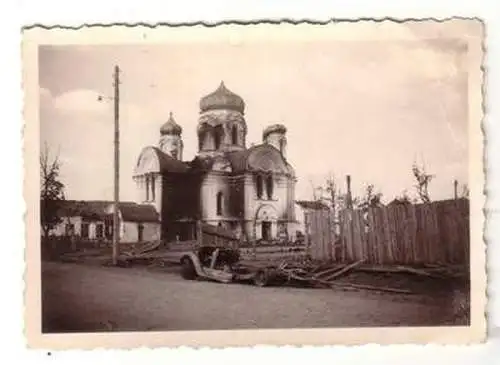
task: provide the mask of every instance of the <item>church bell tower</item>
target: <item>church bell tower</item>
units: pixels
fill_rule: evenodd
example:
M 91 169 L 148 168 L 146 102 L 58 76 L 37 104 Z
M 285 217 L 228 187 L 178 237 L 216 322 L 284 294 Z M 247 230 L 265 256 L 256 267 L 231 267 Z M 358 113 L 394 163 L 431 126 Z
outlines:
M 173 113 L 171 111 L 167 122 L 160 127 L 160 136 L 159 146 L 162 151 L 173 158 L 182 161 L 183 143 L 181 136 L 182 134 L 182 130 L 181 126 L 176 123 L 173 117 Z

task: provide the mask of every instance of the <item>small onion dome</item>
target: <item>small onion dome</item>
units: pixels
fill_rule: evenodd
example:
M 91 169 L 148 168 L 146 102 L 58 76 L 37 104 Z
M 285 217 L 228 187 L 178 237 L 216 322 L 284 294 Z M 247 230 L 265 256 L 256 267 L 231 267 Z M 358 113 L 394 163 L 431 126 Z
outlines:
M 217 89 L 213 92 L 200 99 L 200 112 L 203 112 L 211 110 L 231 110 L 239 112 L 243 114 L 244 112 L 245 104 L 242 98 L 236 94 L 227 89 L 223 81 L 221 83 Z
M 269 134 L 274 133 L 278 133 L 285 134 L 287 131 L 286 127 L 284 125 L 280 124 L 275 124 L 268 126 L 263 132 L 263 139 L 265 139 Z
M 160 134 L 163 135 L 181 135 L 182 131 L 182 127 L 176 123 L 173 117 L 173 113 L 171 111 L 167 122 L 162 125 L 160 129 Z

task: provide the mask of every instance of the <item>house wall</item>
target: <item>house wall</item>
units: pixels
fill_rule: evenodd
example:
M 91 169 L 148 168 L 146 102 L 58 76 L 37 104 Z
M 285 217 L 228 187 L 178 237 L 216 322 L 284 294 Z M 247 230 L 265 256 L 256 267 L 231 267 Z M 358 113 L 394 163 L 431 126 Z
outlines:
M 82 232 L 82 223 L 89 223 L 89 234 L 88 239 L 92 240 L 97 239 L 97 225 L 103 225 L 103 235 L 102 239 L 105 239 L 105 225 L 103 221 L 86 221 L 80 217 L 66 217 L 63 221 L 56 226 L 50 233 L 55 236 L 64 236 L 66 233 L 66 224 L 74 224 L 74 234 L 77 236 L 81 236 Z M 126 222 L 120 221 L 120 241 L 125 242 L 138 242 L 138 229 L 139 223 L 135 222 Z M 147 222 L 143 223 L 143 241 L 154 241 L 160 239 L 161 225 L 159 222 Z
M 51 235 L 58 236 L 64 236 L 66 233 L 66 225 L 69 224 L 73 224 L 74 226 L 74 233 L 78 235 L 80 234 L 81 226 L 81 217 L 64 217 L 63 221 L 56 225 L 50 232 Z
M 71 223 L 74 227 L 73 234 L 77 236 L 82 236 L 82 225 L 86 222 L 89 226 L 88 235 L 87 239 L 97 239 L 97 226 L 102 224 L 103 228 L 103 240 L 104 238 L 104 221 L 87 221 L 81 217 L 75 216 L 77 217 L 65 217 L 62 222 L 57 225 L 50 233 L 55 236 L 64 236 L 66 233 L 66 226 Z
M 130 242 L 138 242 L 138 228 L 140 223 L 134 222 L 122 222 L 121 227 L 121 232 L 120 241 L 129 243 Z M 160 223 L 154 223 L 142 223 L 143 229 L 143 241 L 156 241 L 160 239 L 160 229 L 161 227 Z

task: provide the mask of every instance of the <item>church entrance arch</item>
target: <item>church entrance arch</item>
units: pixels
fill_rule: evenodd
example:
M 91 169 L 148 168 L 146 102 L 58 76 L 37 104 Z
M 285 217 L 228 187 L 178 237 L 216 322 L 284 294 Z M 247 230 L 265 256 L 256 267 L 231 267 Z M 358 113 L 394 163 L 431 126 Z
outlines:
M 272 206 L 268 204 L 262 204 L 257 210 L 255 216 L 254 225 L 255 235 L 257 239 L 261 239 L 266 241 L 270 241 L 276 238 L 277 233 L 277 229 L 278 215 L 276 209 Z

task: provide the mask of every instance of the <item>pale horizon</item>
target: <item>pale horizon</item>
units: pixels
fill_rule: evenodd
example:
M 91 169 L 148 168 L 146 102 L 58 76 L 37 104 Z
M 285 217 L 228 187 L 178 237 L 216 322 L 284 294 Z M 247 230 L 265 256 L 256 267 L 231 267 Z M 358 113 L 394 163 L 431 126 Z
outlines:
M 414 179 L 410 170 L 414 161 L 425 165 L 428 172 L 436 175 L 429 188 L 432 200 L 453 198 L 453 180 L 468 184 L 467 86 L 466 47 L 457 41 L 444 39 L 431 41 L 415 39 L 415 41 L 278 43 L 274 44 L 256 43 L 235 45 L 219 43 L 168 44 L 153 46 L 61 46 L 39 47 L 41 142 L 49 145 L 52 153 L 60 150 L 61 174 L 67 199 L 88 200 L 113 200 L 113 110 L 111 101 L 97 102 L 98 96 L 111 97 L 113 68 L 116 63 L 121 67 L 121 126 L 120 200 L 134 200 L 135 192 L 132 172 L 142 147 L 158 144 L 160 127 L 172 112 L 176 121 L 183 128 L 184 160 L 191 160 L 197 152 L 198 103 L 200 98 L 214 91 L 223 80 L 228 88 L 242 97 L 246 104 L 245 116 L 248 128 L 247 147 L 262 142 L 262 131 L 268 124 L 281 123 L 287 126 L 288 149 L 287 158 L 298 176 L 296 200 L 308 200 L 313 198 L 311 183 L 318 185 L 332 172 L 345 192 L 345 175 L 351 174 L 353 195 L 361 195 L 366 184 L 373 184 L 388 202 L 406 190 L 414 194 Z

